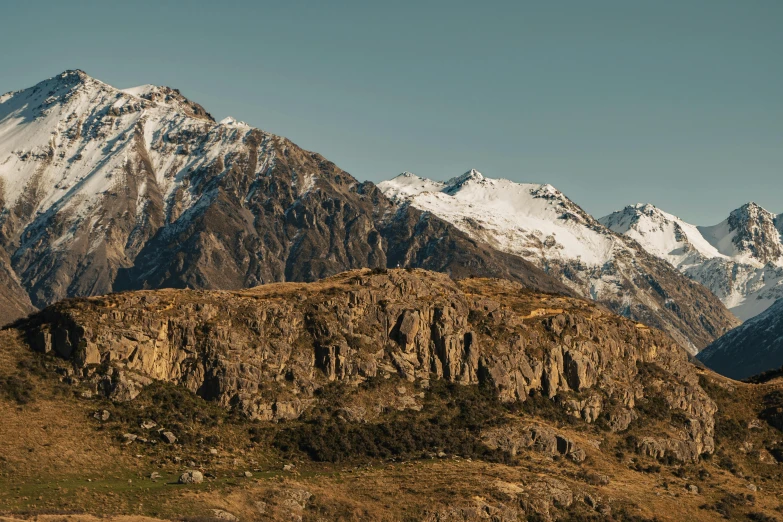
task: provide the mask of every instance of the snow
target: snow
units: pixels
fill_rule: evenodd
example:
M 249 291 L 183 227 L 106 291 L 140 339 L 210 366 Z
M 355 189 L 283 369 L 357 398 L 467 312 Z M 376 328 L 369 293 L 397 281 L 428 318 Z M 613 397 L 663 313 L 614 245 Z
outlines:
M 150 84 L 148 84 L 139 86 L 120 90 L 122 92 L 140 98 L 147 95 L 157 91 L 158 87 Z
M 219 125 L 232 126 L 248 127 L 250 126 L 246 123 L 242 121 L 238 121 L 234 118 L 230 116 L 229 116 L 218 122 L 221 124 Z
M 733 241 L 736 236 L 736 231 L 731 230 L 729 225 L 728 218 L 717 225 L 697 228 L 705 240 L 717 250 L 721 254 L 727 257 L 736 257 L 743 256 L 743 253 L 739 251 Z
M 444 183 L 423 178 L 406 172 L 389 181 L 380 182 L 379 187 L 390 197 L 398 201 L 408 201 L 417 208 L 428 211 L 450 222 L 467 233 L 484 240 L 501 250 L 530 258 L 532 250 L 539 251 L 539 256 L 569 260 L 578 260 L 588 265 L 602 265 L 611 259 L 615 241 L 611 235 L 586 225 L 586 218 L 577 207 L 551 185 L 517 183 L 509 180 L 487 178 L 475 169 Z M 569 206 L 575 209 L 571 212 L 567 211 Z

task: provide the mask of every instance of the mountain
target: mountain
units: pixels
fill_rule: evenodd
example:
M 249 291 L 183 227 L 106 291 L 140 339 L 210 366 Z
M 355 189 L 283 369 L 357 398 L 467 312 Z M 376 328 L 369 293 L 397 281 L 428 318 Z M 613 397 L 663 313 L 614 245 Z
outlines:
M 752 202 L 733 211 L 726 220 L 714 226 L 704 227 L 694 226 L 649 204 L 640 204 L 627 207 L 598 220 L 612 230 L 628 236 L 640 243 L 648 252 L 663 259 L 692 279 L 707 287 L 742 321 L 758 315 L 783 295 L 783 244 L 781 240 L 781 218 Z
M 783 367 L 783 299 L 780 299 L 764 311 L 718 339 L 697 356 L 705 365 L 719 373 L 735 379 L 744 379 L 765 372 Z
M 578 295 L 597 300 L 619 314 L 665 330 L 693 354 L 739 323 L 709 291 L 680 274 L 667 263 L 648 253 L 636 242 L 605 227 L 551 185 L 521 184 L 507 180 L 486 178 L 474 169 L 462 175 L 445 182 L 432 181 L 406 172 L 391 180 L 380 183 L 379 187 L 392 200 L 430 213 L 452 224 L 475 239 L 485 242 L 499 250 L 520 256 L 557 278 Z
M 388 200 L 372 183 L 361 183 L 318 154 L 301 149 L 287 139 L 255 129 L 230 117 L 218 123 L 204 108 L 184 97 L 178 90 L 148 85 L 121 91 L 77 70 L 67 71 L 27 89 L 0 95 L 0 277 L 9 281 L 2 291 L 12 292 L 15 305 L 3 311 L 2 323 L 67 297 L 96 295 L 121 290 L 169 287 L 186 288 L 237 289 L 269 282 L 313 280 L 355 267 L 417 266 L 448 272 L 456 277 L 480 275 L 510 278 L 541 290 L 569 293 L 567 288 L 528 262 L 484 245 L 435 217 Z
M 234 291 L 174 290 L 136 291 L 60 302 L 0 332 L 0 414 L 4 420 L 0 505 L 4 515 L 77 511 L 86 514 L 153 516 L 157 520 L 422 520 L 426 521 L 543 520 L 771 520 L 783 491 L 779 415 L 767 411 L 781 402 L 773 386 L 736 383 L 695 365 L 677 343 L 665 333 L 618 316 L 592 301 L 530 291 L 520 284 L 498 279 L 470 278 L 455 281 L 444 274 L 415 269 L 372 270 L 349 271 L 314 283 L 281 283 Z

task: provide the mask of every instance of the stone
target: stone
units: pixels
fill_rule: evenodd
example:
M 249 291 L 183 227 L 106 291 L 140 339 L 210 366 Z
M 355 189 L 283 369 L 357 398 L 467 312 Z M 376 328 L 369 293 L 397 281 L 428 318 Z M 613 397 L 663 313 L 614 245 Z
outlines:
M 160 478 L 161 478 L 161 474 L 157 472 L 152 472 L 149 478 L 154 481 Z
M 126 433 L 122 436 L 126 444 L 129 444 L 135 441 L 138 437 L 137 435 L 129 433 Z
M 232 522 L 237 522 L 238 518 L 231 513 L 221 509 L 211 509 L 212 512 L 215 519 L 227 521 Z
M 173 444 L 178 440 L 176 436 L 170 431 L 165 431 L 161 433 L 161 436 L 164 441 L 169 444 Z
M 251 478 L 253 477 L 253 473 L 249 471 L 245 471 L 244 473 L 244 477 L 247 478 Z
M 155 428 L 157 425 L 157 423 L 151 420 L 144 420 L 140 425 L 141 429 L 149 430 Z
M 105 422 L 109 420 L 111 415 L 109 411 L 104 409 L 99 411 L 95 412 L 93 416 L 94 418 L 103 422 Z
M 189 470 L 180 475 L 178 482 L 181 484 L 198 484 L 202 483 L 204 479 L 204 475 L 200 471 L 194 470 Z
M 289 472 L 293 472 L 295 469 L 295 465 L 293 464 L 285 464 L 283 467 L 283 471 Z
M 693 484 L 689 484 L 687 487 L 688 492 L 693 494 L 697 494 L 700 492 L 698 486 Z

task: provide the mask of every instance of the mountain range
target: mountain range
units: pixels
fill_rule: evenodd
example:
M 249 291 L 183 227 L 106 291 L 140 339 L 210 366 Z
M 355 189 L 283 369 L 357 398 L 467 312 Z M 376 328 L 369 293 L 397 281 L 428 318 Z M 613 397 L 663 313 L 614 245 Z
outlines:
M 0 277 L 4 300 L 0 324 L 67 297 L 95 295 L 121 290 L 165 287 L 221 289 L 243 288 L 269 282 L 313 280 L 353 268 L 405 265 L 444 271 L 456 276 L 489 275 L 521 281 L 535 289 L 569 293 L 567 288 L 530 263 L 477 242 L 431 214 L 393 204 L 371 183 L 362 183 L 321 156 L 302 149 L 286 139 L 253 128 L 229 117 L 217 123 L 207 111 L 172 88 L 148 86 L 119 90 L 74 69 L 23 90 L 0 96 Z
M 744 321 L 761 313 L 783 295 L 783 244 L 781 237 L 783 218 L 767 211 L 755 203 L 748 203 L 730 213 L 727 219 L 714 226 L 694 226 L 649 204 L 640 204 L 626 207 L 598 220 L 613 231 L 630 236 L 652 254 L 664 259 L 687 276 L 708 288 L 740 319 Z
M 361 182 L 320 155 L 302 149 L 286 139 L 260 130 L 230 117 L 218 122 L 204 108 L 171 88 L 148 85 L 119 90 L 76 70 L 65 72 L 32 87 L 0 96 L 0 322 L 7 322 L 65 298 L 149 288 L 239 289 L 276 281 L 312 281 L 353 268 L 418 267 L 446 272 L 455 277 L 492 276 L 519 281 L 534 289 L 592 298 L 616 313 L 664 330 L 694 354 L 740 323 L 766 309 L 783 292 L 783 251 L 780 235 L 783 220 L 754 204 L 744 205 L 715 227 L 695 227 L 650 205 L 634 205 L 597 220 L 552 186 L 486 178 L 475 169 L 443 183 L 407 173 L 381 183 Z
M 578 295 L 599 301 L 617 313 L 665 330 L 694 354 L 738 322 L 708 290 L 685 277 L 668 263 L 649 253 L 638 243 L 607 228 L 551 185 L 516 183 L 508 180 L 487 178 L 474 169 L 446 182 L 433 181 L 407 172 L 378 185 L 393 201 L 429 212 L 449 222 L 467 234 L 498 249 L 524 258 L 558 279 Z

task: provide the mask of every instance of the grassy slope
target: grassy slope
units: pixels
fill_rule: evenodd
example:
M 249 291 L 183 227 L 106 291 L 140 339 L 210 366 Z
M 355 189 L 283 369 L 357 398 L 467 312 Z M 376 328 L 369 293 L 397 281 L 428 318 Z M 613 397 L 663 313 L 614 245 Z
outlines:
M 632 455 L 622 449 L 627 434 L 611 434 L 593 426 L 569 423 L 541 407 L 505 412 L 513 420 L 537 414 L 537 420 L 557 427 L 587 450 L 589 457 L 583 465 L 534 453 L 523 454 L 511 466 L 450 455 L 443 459 L 383 459 L 363 457 L 334 463 L 316 462 L 297 450 L 283 452 L 272 443 L 284 429 L 298 426 L 247 423 L 197 398 L 163 386 L 128 404 L 113 404 L 101 399 L 76 397 L 73 388 L 59 382 L 56 359 L 30 353 L 11 332 L 1 332 L 0 345 L 0 513 L 16 517 L 47 514 L 88 513 L 100 516 L 134 515 L 168 519 L 211 517 L 213 508 L 226 510 L 244 519 L 258 518 L 262 508 L 267 516 L 289 517 L 290 491 L 305 490 L 312 494 L 303 519 L 356 519 L 417 520 L 435 506 L 447 506 L 482 499 L 491 504 L 509 502 L 508 489 L 554 476 L 569 484 L 572 490 L 612 501 L 616 519 L 712 520 L 724 514 L 735 519 L 780 517 L 778 495 L 783 494 L 779 465 L 758 463 L 758 450 L 780 439 L 780 433 L 763 423 L 759 429 L 742 430 L 760 411 L 769 388 L 732 382 L 704 373 L 708 388 L 721 407 L 718 425 L 718 451 L 713 458 L 697 465 L 668 465 Z M 149 416 L 180 434 L 182 444 L 122 444 L 121 435 L 126 432 L 145 435 L 137 422 Z M 204 484 L 185 486 L 175 482 L 190 460 L 210 474 Z M 567 516 L 598 517 L 580 502 L 576 502 Z M 109 409 L 112 418 L 104 423 L 92 417 L 93 411 Z M 398 383 L 381 384 L 373 393 L 386 393 Z M 296 462 L 296 473 L 282 471 L 283 464 Z M 701 494 L 688 493 L 687 484 L 697 484 Z M 148 478 L 153 471 L 163 475 L 157 482 Z M 746 487 L 751 482 L 762 489 L 754 492 Z M 608 477 L 608 484 L 601 483 L 600 475 Z M 73 522 L 88 519 L 73 515 Z M 748 442 L 747 452 L 739 451 Z

